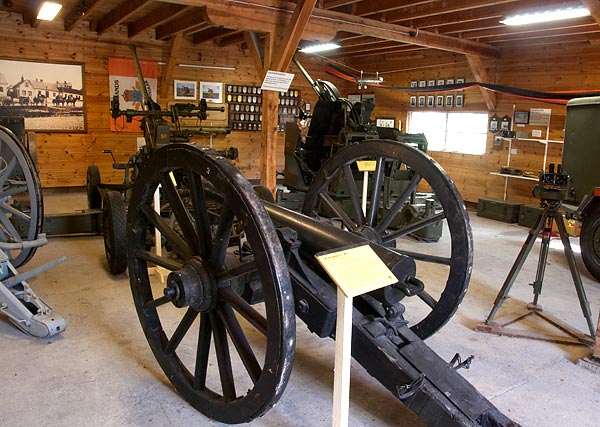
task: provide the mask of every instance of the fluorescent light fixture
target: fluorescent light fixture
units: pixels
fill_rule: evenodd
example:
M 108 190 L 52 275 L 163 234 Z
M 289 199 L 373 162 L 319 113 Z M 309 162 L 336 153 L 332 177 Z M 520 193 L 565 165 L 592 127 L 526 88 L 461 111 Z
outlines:
M 61 9 L 62 5 L 57 3 L 45 1 L 37 14 L 37 19 L 42 20 L 52 21 L 56 16 Z
M 190 68 L 209 69 L 226 70 L 235 71 L 236 67 L 215 66 L 203 65 L 188 64 L 183 64 L 181 63 L 176 66 Z
M 517 15 L 509 16 L 499 22 L 506 25 L 522 25 L 540 23 L 577 18 L 591 15 L 590 14 L 589 10 L 583 7 L 575 7 L 571 8 L 567 8 L 543 11 Z
M 337 49 L 341 47 L 339 44 L 335 43 L 323 43 L 321 44 L 311 45 L 304 47 L 300 49 L 300 52 L 307 53 L 314 53 L 327 51 Z

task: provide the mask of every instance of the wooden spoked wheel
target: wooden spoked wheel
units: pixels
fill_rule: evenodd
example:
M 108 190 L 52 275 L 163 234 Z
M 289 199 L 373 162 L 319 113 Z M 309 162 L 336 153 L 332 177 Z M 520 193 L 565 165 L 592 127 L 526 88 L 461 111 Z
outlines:
M 289 378 L 295 349 L 295 325 L 293 296 L 285 259 L 273 225 L 251 186 L 234 166 L 210 149 L 192 144 L 172 144 L 157 150 L 144 165 L 134 185 L 127 218 L 129 274 L 136 309 L 147 339 L 161 368 L 178 391 L 188 402 L 208 417 L 226 423 L 246 422 L 264 413 L 279 399 Z M 151 276 L 155 264 L 170 271 L 164 285 Z M 153 207 L 153 195 L 160 184 L 161 203 L 158 212 Z M 157 243 L 152 240 L 156 228 L 163 237 Z M 254 292 L 252 297 L 247 297 L 250 283 Z M 156 244 L 163 250 L 157 255 Z
M 455 312 L 466 291 L 471 274 L 473 258 L 472 233 L 467 212 L 462 199 L 451 179 L 431 157 L 415 148 L 399 142 L 387 140 L 370 140 L 346 147 L 338 152 L 324 164 L 313 180 L 303 207 L 303 214 L 333 219 L 344 228 L 384 245 L 396 247 L 396 251 L 414 259 L 417 264 L 417 276 L 424 284 L 424 289 L 409 298 L 405 298 L 401 301 L 406 308 L 404 316 L 413 331 L 422 339 L 429 337 L 445 324 Z M 426 217 L 408 222 L 401 220 L 410 202 L 419 192 L 430 194 L 435 203 L 435 212 Z M 407 236 L 442 222 L 444 236 L 436 243 L 421 242 Z M 368 193 L 366 214 L 362 207 L 362 190 L 364 173 L 357 170 L 357 160 L 375 161 L 375 170 L 368 175 Z M 400 175 L 403 180 L 403 186 L 391 189 Z
M 41 186 L 36 170 L 30 157 L 23 145 L 9 129 L 0 125 L 0 211 L 0 241 L 9 243 L 36 240 L 42 229 L 43 209 Z M 31 259 L 36 251 L 36 247 L 14 250 L 9 251 L 13 266 L 18 267 L 23 265 Z

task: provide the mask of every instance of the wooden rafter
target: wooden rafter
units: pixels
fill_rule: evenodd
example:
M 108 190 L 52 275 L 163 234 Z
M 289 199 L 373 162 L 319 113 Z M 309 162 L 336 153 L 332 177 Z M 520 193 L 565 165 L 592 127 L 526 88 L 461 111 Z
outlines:
M 452 0 L 454 1 L 436 2 L 428 3 L 406 8 L 401 10 L 391 11 L 387 14 L 387 22 L 406 22 L 410 20 L 454 12 L 462 12 L 474 9 L 513 3 L 517 4 L 517 0 Z
M 192 39 L 193 44 L 197 44 L 209 41 L 213 41 L 220 37 L 225 37 L 232 34 L 237 32 L 233 30 L 228 30 L 221 27 L 211 27 L 203 30 L 199 32 L 194 33 Z
M 176 34 L 171 38 L 168 50 L 168 59 L 161 77 L 160 87 L 161 89 L 160 94 L 163 99 L 168 98 L 169 91 L 172 86 L 171 82 L 176 64 L 176 58 L 183 39 L 183 35 L 181 32 Z
M 81 9 L 78 2 L 65 16 L 64 21 L 64 27 L 65 31 L 70 31 L 74 29 L 76 25 L 84 19 L 86 15 L 90 14 L 96 9 L 98 5 L 102 0 L 92 0 L 85 11 Z
M 162 40 L 166 39 L 177 33 L 186 31 L 203 23 L 204 21 L 206 28 L 210 25 L 206 21 L 206 17 L 204 8 L 195 8 L 181 15 L 176 18 L 156 27 L 156 40 Z
M 163 3 L 158 8 L 133 22 L 127 24 L 128 36 L 130 38 L 134 37 L 144 31 L 162 24 L 178 16 L 186 11 L 190 11 L 192 7 L 177 4 Z
M 230 33 L 221 35 L 213 40 L 214 44 L 219 47 L 223 47 L 240 43 L 242 43 L 244 40 L 243 32 L 236 30 L 232 30 Z
M 147 4 L 150 0 L 125 0 L 124 2 L 109 12 L 97 22 L 91 24 L 92 30 L 96 31 L 99 36 L 104 33 L 109 29 L 114 26 L 125 21 L 127 19 L 134 13 Z
M 338 31 L 344 31 L 412 44 L 459 53 L 483 56 L 498 57 L 498 50 L 492 46 L 467 40 L 463 40 L 425 31 L 418 31 L 413 28 L 391 24 L 323 9 L 315 9 L 305 29 L 305 38 L 309 39 L 313 36 L 320 40 L 326 35 L 331 35 Z M 279 24 L 288 24 L 295 4 L 280 0 L 265 0 L 259 3 L 255 0 L 248 0 L 242 3 L 234 3 L 223 0 L 180 0 L 187 4 L 206 5 L 209 18 L 214 25 L 221 25 L 249 31 L 264 31 L 275 32 Z
M 484 65 L 480 57 L 472 55 L 466 55 L 467 60 L 469 64 L 471 71 L 476 81 L 481 82 L 487 83 L 491 83 Z M 481 92 L 489 111 L 496 111 L 496 98 L 495 93 L 488 90 L 484 88 L 480 87 Z
M 380 1 L 359 2 L 356 6 L 355 14 L 358 16 L 365 16 L 379 14 L 411 7 L 415 7 L 430 3 L 437 2 L 437 0 L 424 0 L 420 1 L 402 0 L 401 1 L 395 0 L 378 0 Z
M 269 68 L 278 71 L 284 71 L 290 64 L 304 31 L 309 21 L 316 4 L 317 0 L 298 0 L 297 6 L 292 17 L 281 38 L 276 41 L 274 48 L 273 58 Z
M 344 6 L 355 4 L 360 2 L 362 0 L 325 0 L 323 3 L 323 9 L 333 9 Z

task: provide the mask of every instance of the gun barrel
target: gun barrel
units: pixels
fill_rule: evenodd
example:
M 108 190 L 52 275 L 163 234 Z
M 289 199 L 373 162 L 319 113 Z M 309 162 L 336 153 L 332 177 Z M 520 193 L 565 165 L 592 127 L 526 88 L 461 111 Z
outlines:
M 135 67 L 139 83 L 141 88 L 143 99 L 143 104 L 142 108 L 145 110 L 149 110 L 150 97 L 148 93 L 147 89 L 139 61 L 135 44 L 130 44 L 129 46 L 132 53 Z
M 309 83 L 313 89 L 320 99 L 324 98 L 323 97 L 323 94 L 317 83 L 311 77 L 306 70 L 296 58 L 295 55 L 292 60 Z

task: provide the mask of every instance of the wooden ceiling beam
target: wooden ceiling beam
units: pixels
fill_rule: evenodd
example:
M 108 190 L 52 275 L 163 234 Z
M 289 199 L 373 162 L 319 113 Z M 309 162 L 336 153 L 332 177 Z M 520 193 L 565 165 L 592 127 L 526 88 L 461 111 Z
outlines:
M 543 32 L 533 33 L 522 33 L 503 35 L 491 35 L 485 38 L 491 43 L 496 43 L 510 41 L 543 39 L 548 41 L 550 43 L 561 43 L 562 39 L 571 36 L 595 34 L 600 33 L 600 29 L 596 24 L 575 29 L 548 30 Z
M 592 33 L 573 35 L 558 37 L 525 38 L 521 40 L 508 40 L 495 43 L 500 49 L 512 49 L 524 47 L 532 47 L 539 46 L 544 47 L 551 44 L 564 45 L 575 43 L 592 44 L 596 45 L 600 44 L 600 32 Z
M 424 5 L 430 3 L 436 2 L 439 0 L 422 0 L 418 1 L 414 0 L 380 0 L 378 1 L 367 1 L 358 3 L 357 5 L 355 14 L 358 16 L 364 16 L 377 15 L 383 13 L 416 6 Z
M 395 23 L 396 22 L 406 22 L 412 20 L 455 12 L 462 12 L 474 9 L 479 9 L 494 6 L 512 3 L 516 4 L 517 0 L 454 0 L 452 1 L 441 1 L 423 4 L 397 11 L 390 11 L 387 15 L 387 22 Z
M 145 5 L 151 1 L 149 0 L 126 0 L 113 9 L 100 19 L 99 21 L 90 23 L 92 31 L 96 31 L 98 35 L 101 35 L 114 26 L 123 22 Z
M 488 83 L 492 83 L 489 78 L 487 71 L 480 57 L 473 55 L 466 55 L 467 60 L 472 73 L 474 77 L 475 81 L 479 82 Z M 487 107 L 489 111 L 495 111 L 496 107 L 497 101 L 495 93 L 484 88 L 480 87 L 481 92 Z
M 170 89 L 173 85 L 171 84 L 176 64 L 176 60 L 177 54 L 180 48 L 183 39 L 183 35 L 181 32 L 174 35 L 171 39 L 168 50 L 168 59 L 165 67 L 162 74 L 160 82 L 160 94 L 163 99 L 169 98 L 168 97 Z
M 395 41 L 417 45 L 459 53 L 495 57 L 500 53 L 492 46 L 467 40 L 459 39 L 416 29 L 382 22 L 323 9 L 315 9 L 307 25 L 303 38 L 310 40 L 315 36 L 317 40 L 332 39 L 336 31 L 343 31 Z M 264 0 L 259 3 L 254 3 L 258 0 L 248 0 L 243 3 L 237 4 L 223 0 L 179 0 L 185 4 L 206 5 L 209 18 L 214 25 L 221 25 L 229 27 L 233 25 L 238 29 L 250 31 L 262 31 L 275 32 L 278 25 L 288 25 L 294 4 L 281 0 Z
M 245 40 L 242 32 L 237 30 L 233 30 L 232 32 L 218 37 L 214 39 L 214 44 L 219 47 L 224 47 L 244 42 Z
M 514 4 L 500 4 L 495 6 L 452 12 L 447 12 L 420 18 L 405 18 L 396 22 L 399 23 L 429 30 L 438 27 L 441 32 L 445 32 L 443 27 L 449 25 L 458 25 L 473 21 L 492 19 L 500 20 L 504 16 L 510 13 L 520 13 L 525 12 L 530 9 L 540 8 L 540 0 L 519 0 L 519 2 Z M 566 7 L 580 5 L 579 0 L 552 0 L 544 2 L 544 7 L 547 8 L 562 6 Z
M 298 0 L 296 8 L 290 22 L 286 26 L 282 36 L 276 40 L 272 61 L 269 68 L 276 71 L 284 71 L 288 68 L 297 49 L 302 36 L 311 16 L 316 4 L 317 0 Z
M 355 4 L 360 2 L 362 0 L 324 0 L 322 8 L 325 9 L 333 9 L 344 6 Z
M 179 32 L 183 32 L 204 22 L 206 23 L 206 16 L 204 8 L 195 8 L 184 14 L 157 27 L 156 28 L 156 40 L 164 40 Z
M 536 37 L 548 35 L 553 35 L 557 36 L 594 31 L 599 29 L 598 24 L 588 19 L 579 19 L 577 24 L 573 21 L 568 22 L 576 25 L 564 25 L 556 27 L 557 23 L 534 26 L 503 26 L 499 28 L 462 32 L 464 38 L 471 39 L 486 39 L 487 43 L 497 38 L 506 39 L 515 36 L 516 38 L 529 37 Z
M 137 20 L 127 25 L 128 33 L 128 37 L 130 38 L 134 37 L 144 31 L 162 24 L 176 17 L 186 11 L 190 11 L 193 7 L 176 4 L 166 3 L 162 3 L 157 9 Z
M 237 33 L 237 31 L 225 29 L 221 27 L 211 27 L 203 30 L 199 32 L 194 33 L 192 37 L 193 44 L 198 44 L 209 41 L 214 41 L 215 38 L 227 36 L 233 33 Z
M 81 4 L 78 2 L 66 15 L 64 19 L 64 30 L 68 32 L 74 29 L 77 24 L 82 21 L 85 17 L 90 15 L 97 7 L 102 0 L 92 0 L 86 9 L 82 9 Z

